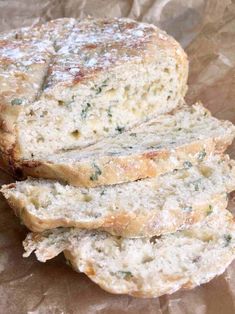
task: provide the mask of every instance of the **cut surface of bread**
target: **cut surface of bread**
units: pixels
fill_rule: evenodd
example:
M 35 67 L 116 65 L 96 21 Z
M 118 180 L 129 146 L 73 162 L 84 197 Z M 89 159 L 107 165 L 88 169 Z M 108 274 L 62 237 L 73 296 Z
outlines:
M 129 19 L 98 19 L 88 18 L 83 20 L 63 19 L 52 21 L 42 25 L 11 32 L 9 35 L 3 34 L 0 38 L 3 48 L 0 52 L 0 76 L 4 83 L 0 88 L 1 109 L 0 113 L 1 125 L 1 138 L 5 139 L 4 145 L 0 143 L 4 158 L 14 164 L 15 160 L 44 156 L 62 150 L 86 146 L 108 136 L 117 134 L 160 113 L 168 112 L 177 106 L 185 95 L 188 70 L 188 62 L 184 51 L 174 39 L 153 25 L 143 23 L 139 23 Z M 38 90 L 37 86 L 32 94 L 25 90 L 25 78 L 32 89 L 34 81 L 28 73 L 35 63 L 46 64 L 46 71 L 43 71 L 43 82 Z M 41 46 L 46 47 L 50 62 L 40 57 Z M 40 74 L 36 68 L 34 72 L 35 77 Z M 41 45 L 35 46 L 36 39 L 40 41 Z M 37 97 L 31 97 L 36 93 Z
M 184 106 L 177 109 L 172 113 L 161 115 L 129 131 L 114 137 L 107 138 L 95 144 L 81 150 L 73 150 L 48 156 L 43 159 L 31 161 L 25 161 L 22 163 L 23 171 L 28 176 L 51 179 L 61 180 L 69 184 L 76 186 L 94 187 L 94 186 L 114 184 L 125 182 L 134 181 L 142 178 L 153 177 L 174 169 L 182 167 L 184 161 L 189 161 L 193 164 L 208 157 L 215 152 L 222 152 L 232 141 L 235 135 L 235 127 L 230 121 L 221 121 L 211 116 L 209 112 L 200 104 L 196 104 L 192 106 Z
M 121 294 L 128 294 L 138 297 L 156 297 L 174 292 L 181 288 L 189 289 L 206 282 L 223 272 L 235 257 L 235 225 L 232 215 L 226 210 L 219 208 L 212 215 L 189 229 L 158 237 L 135 239 L 126 239 L 99 232 L 84 231 L 77 229 L 66 229 L 60 228 L 46 231 L 41 234 L 29 234 L 24 242 L 25 257 L 30 255 L 34 250 L 38 259 L 43 262 L 54 257 L 62 251 L 75 270 L 82 272 L 104 289 L 112 293 Z
M 214 156 L 194 167 L 189 161 L 185 161 L 183 169 L 164 174 L 158 177 L 131 182 L 118 185 L 93 188 L 79 188 L 59 183 L 55 181 L 41 180 L 28 180 L 3 186 L 1 190 L 7 201 L 21 221 L 32 231 L 40 232 L 44 230 L 59 227 L 73 227 L 104 230 L 112 234 L 127 237 L 135 237 L 159 235 L 174 232 L 179 229 L 187 228 L 211 214 L 216 206 L 226 207 L 227 201 L 227 193 L 235 189 L 235 162 L 227 156 Z

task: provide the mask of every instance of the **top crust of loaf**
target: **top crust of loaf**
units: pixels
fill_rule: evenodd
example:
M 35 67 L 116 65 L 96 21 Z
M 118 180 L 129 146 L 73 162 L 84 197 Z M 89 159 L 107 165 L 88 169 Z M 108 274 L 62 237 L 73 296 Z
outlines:
M 128 62 L 140 62 L 144 59 L 155 58 L 155 55 L 163 51 L 170 54 L 179 61 L 178 64 L 183 66 L 187 61 L 187 57 L 180 45 L 170 36 L 152 24 L 140 23 L 127 18 L 117 19 L 97 19 L 89 18 L 81 20 L 70 19 L 59 19 L 36 27 L 19 29 L 9 34 L 3 34 L 0 39 L 9 41 L 7 49 L 11 49 L 11 45 L 18 46 L 19 53 L 9 55 L 11 62 L 16 64 L 21 60 L 22 56 L 21 45 L 33 45 L 37 39 L 44 42 L 44 44 L 53 45 L 54 49 L 51 53 L 52 62 L 49 67 L 48 72 L 47 82 L 44 87 L 45 92 L 56 86 L 60 85 L 65 86 L 77 84 L 88 79 L 99 71 L 103 71 L 116 65 Z M 28 62 L 35 60 L 35 56 L 29 57 Z M 4 61 L 0 60 L 0 65 L 4 65 Z

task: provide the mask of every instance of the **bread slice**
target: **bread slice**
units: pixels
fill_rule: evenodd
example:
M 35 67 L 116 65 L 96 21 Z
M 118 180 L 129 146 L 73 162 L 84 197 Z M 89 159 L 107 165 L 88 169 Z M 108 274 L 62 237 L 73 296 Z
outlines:
M 0 98 L 4 98 L 4 106 L 1 101 L 0 118 L 2 122 L 0 126 L 1 137 L 4 141 L 4 145 L 0 143 L 3 161 L 16 167 L 16 161 L 25 158 L 29 159 L 54 153 L 61 150 L 87 146 L 107 136 L 114 135 L 158 114 L 168 112 L 177 106 L 184 96 L 187 88 L 188 63 L 186 55 L 178 43 L 164 32 L 153 25 L 136 22 L 125 18 L 117 19 L 98 19 L 88 18 L 83 20 L 65 19 L 49 22 L 44 25 L 21 30 L 2 35 L 2 39 L 8 41 L 7 47 L 8 51 L 7 60 L 12 65 L 5 70 L 6 64 L 4 52 L 0 52 L 0 72 L 4 73 L 3 77 L 4 83 L 9 86 L 14 85 L 16 75 L 19 88 L 8 89 L 6 98 L 4 87 L 0 86 Z M 28 64 L 31 65 L 40 55 L 34 47 L 35 40 L 39 40 L 49 47 L 53 46 L 53 50 L 48 50 L 50 57 L 50 62 L 44 77 L 44 82 L 37 94 L 36 99 L 32 99 L 31 94 L 22 94 L 21 90 L 28 70 L 20 65 L 23 57 L 21 47 L 27 43 L 35 53 L 28 55 Z
M 78 188 L 53 181 L 39 180 L 29 180 L 3 186 L 1 191 L 16 214 L 30 230 L 40 232 L 44 230 L 59 227 L 74 227 L 104 230 L 112 234 L 127 237 L 151 236 L 174 232 L 181 228 L 188 228 L 192 224 L 203 219 L 212 213 L 217 204 L 222 204 L 220 206 L 225 208 L 227 204 L 227 193 L 235 189 L 235 162 L 227 156 L 220 157 L 215 156 L 194 167 L 188 160 L 183 164 L 186 168 L 153 178 L 118 185 L 93 188 Z
M 115 137 L 109 137 L 97 143 L 82 150 L 74 150 L 45 157 L 43 159 L 31 161 L 24 161 L 22 164 L 23 172 L 28 176 L 51 179 L 61 180 L 69 184 L 76 186 L 93 187 L 101 185 L 106 185 L 132 181 L 143 178 L 153 177 L 174 169 L 182 167 L 185 161 L 189 161 L 194 164 L 206 158 L 211 154 L 215 152 L 222 152 L 232 141 L 235 135 L 235 128 L 230 121 L 220 121 L 210 115 L 210 114 L 200 103 L 192 106 L 184 106 L 168 114 L 162 115 L 131 130 Z
M 47 231 L 41 234 L 29 234 L 23 244 L 26 251 L 25 258 L 35 251 L 38 260 L 44 262 L 63 252 L 74 269 L 84 273 L 92 280 L 104 289 L 112 293 L 121 294 L 128 294 L 138 297 L 156 297 L 175 292 L 181 288 L 190 289 L 196 286 L 207 282 L 216 276 L 222 273 L 235 257 L 235 225 L 232 215 L 226 210 L 217 208 L 212 215 L 207 217 L 204 221 L 193 226 L 189 229 L 158 237 L 135 239 L 125 239 L 100 232 L 84 231 L 77 229 L 65 229 L 61 228 Z

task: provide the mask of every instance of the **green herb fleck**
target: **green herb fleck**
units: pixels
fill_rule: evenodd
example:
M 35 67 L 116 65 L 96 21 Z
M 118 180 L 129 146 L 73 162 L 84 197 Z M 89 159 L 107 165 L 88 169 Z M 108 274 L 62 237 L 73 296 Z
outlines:
M 138 135 L 135 133 L 130 133 L 129 135 L 133 137 L 136 137 Z
M 115 130 L 121 134 L 122 133 L 125 131 L 125 127 L 123 127 L 117 126 Z
M 92 181 L 94 181 L 98 180 L 98 178 L 102 173 L 99 167 L 95 164 L 93 164 L 93 167 L 95 171 L 90 177 L 91 182 Z
M 108 86 L 107 81 L 108 83 L 108 78 L 102 82 L 102 87 L 104 87 Z
M 105 190 L 102 190 L 100 194 L 101 196 L 105 195 Z
M 225 235 L 224 234 L 225 243 L 225 247 L 229 246 L 230 243 L 232 239 L 232 236 L 229 234 Z
M 111 106 L 109 106 L 108 110 L 107 108 L 107 113 L 108 117 L 112 117 L 111 108 Z
M 185 161 L 183 164 L 184 168 L 188 169 L 192 167 L 192 163 L 189 161 Z
M 198 158 L 197 156 L 198 161 L 202 162 L 204 159 L 206 155 L 206 152 L 204 148 L 200 153 L 199 151 Z
M 194 186 L 195 191 L 199 191 L 199 185 L 201 181 L 201 179 L 197 179 L 199 180 L 196 180 L 193 182 L 192 183 Z
M 21 105 L 23 101 L 23 100 L 19 98 L 16 98 L 12 100 L 11 103 L 13 105 Z
M 212 205 L 209 205 L 207 211 L 206 212 L 207 216 L 211 214 L 213 212 L 213 208 Z
M 87 103 L 85 107 L 85 108 L 82 109 L 81 114 L 82 119 L 86 119 L 88 111 L 91 107 L 91 104 L 89 103 Z
M 113 151 L 114 152 L 110 151 L 109 150 L 108 155 L 112 156 L 113 155 L 118 155 L 120 153 L 116 151 L 117 152 Z
M 189 207 L 183 207 L 182 209 L 187 212 L 191 212 L 192 210 L 192 206 L 187 206 Z
M 100 94 L 102 90 L 101 86 L 100 88 L 99 86 L 96 90 L 96 94 Z
M 123 149 L 133 149 L 133 146 L 123 146 Z
M 132 274 L 130 271 L 118 271 L 118 272 L 124 279 L 128 279 L 134 276 Z

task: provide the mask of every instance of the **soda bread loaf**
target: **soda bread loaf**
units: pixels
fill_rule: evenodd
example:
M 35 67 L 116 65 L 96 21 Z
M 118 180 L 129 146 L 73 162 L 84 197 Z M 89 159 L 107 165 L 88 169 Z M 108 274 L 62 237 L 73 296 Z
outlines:
M 232 141 L 235 135 L 235 127 L 230 121 L 221 121 L 214 118 L 200 103 L 192 106 L 183 106 L 168 114 L 161 115 L 127 132 L 125 132 L 114 137 L 109 137 L 95 144 L 81 150 L 74 150 L 47 156 L 42 159 L 31 161 L 22 161 L 23 172 L 28 176 L 51 179 L 61 180 L 74 186 L 93 187 L 101 185 L 108 185 L 137 180 L 142 178 L 153 177 L 174 169 L 182 167 L 184 162 L 188 161 L 194 164 L 216 152 L 222 152 Z
M 140 23 L 127 19 L 98 19 L 88 18 L 83 20 L 63 19 L 49 22 L 41 26 L 26 28 L 0 36 L 0 79 L 2 83 L 0 89 L 0 143 L 2 163 L 13 168 L 17 168 L 17 161 L 23 158 L 29 159 L 42 157 L 63 150 L 84 147 L 96 142 L 102 138 L 120 133 L 156 115 L 171 111 L 180 103 L 186 91 L 186 84 L 188 72 L 188 63 L 186 55 L 178 43 L 171 37 L 153 25 Z
M 88 277 L 104 289 L 112 293 L 121 294 L 128 294 L 138 297 L 157 297 L 161 295 L 174 292 L 181 288 L 190 289 L 196 286 L 207 282 L 216 276 L 222 273 L 235 257 L 235 224 L 232 216 L 228 211 L 218 207 L 204 221 L 193 226 L 189 229 L 158 237 L 134 239 L 115 237 L 103 232 L 60 228 L 46 231 L 40 234 L 29 234 L 24 242 L 25 252 L 24 257 L 29 256 L 34 250 L 38 259 L 43 262 L 54 257 L 63 251 L 65 256 L 74 269 L 80 272 L 84 272 Z
M 115 235 L 126 237 L 135 237 L 159 235 L 174 232 L 179 229 L 188 228 L 192 224 L 203 219 L 212 213 L 217 204 L 222 204 L 220 206 L 225 208 L 227 203 L 227 193 L 235 189 L 235 162 L 227 156 L 215 156 L 194 166 L 188 161 L 184 161 L 184 169 L 178 170 L 153 178 L 118 185 L 93 188 L 78 188 L 53 181 L 41 180 L 28 180 L 3 186 L 1 191 L 16 214 L 31 231 L 41 232 L 46 229 L 50 229 L 58 227 L 76 227 L 90 229 L 101 229 Z

